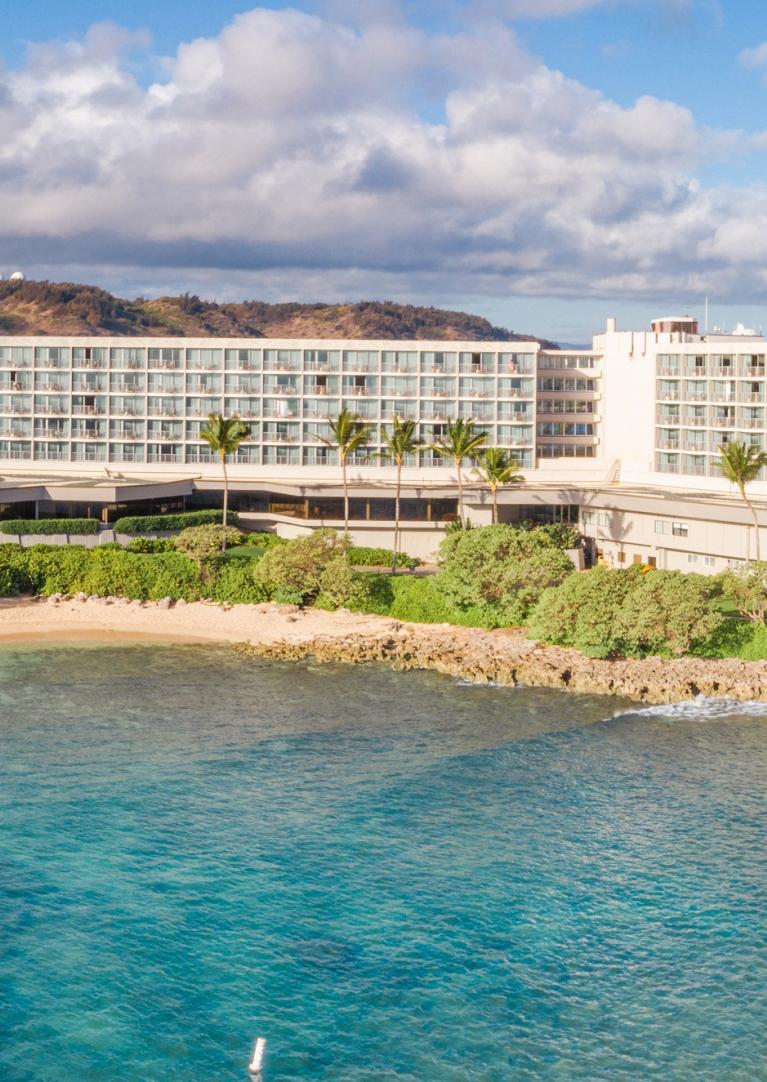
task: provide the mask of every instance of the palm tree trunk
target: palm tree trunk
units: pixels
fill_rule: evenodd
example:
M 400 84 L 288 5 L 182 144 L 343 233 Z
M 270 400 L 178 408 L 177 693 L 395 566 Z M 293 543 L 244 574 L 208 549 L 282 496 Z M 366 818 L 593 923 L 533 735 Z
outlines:
M 346 459 L 346 453 L 340 450 L 342 473 L 342 478 L 344 497 L 344 539 L 348 544 L 349 534 L 349 502 L 347 478 Z
M 462 463 L 462 459 L 456 457 L 455 462 L 457 471 L 458 487 L 458 504 L 459 520 L 463 525 L 464 521 L 463 481 L 461 469 Z
M 754 506 L 746 495 L 745 486 L 740 490 L 743 498 L 751 513 L 754 522 L 755 536 L 755 545 L 756 561 L 760 562 L 760 548 L 759 525 L 758 515 Z M 750 544 L 747 550 L 747 563 L 750 555 Z
M 493 525 L 497 524 L 498 520 L 497 486 L 495 483 L 491 487 L 493 504 L 492 511 L 492 523 Z
M 226 552 L 226 531 L 228 515 L 228 476 L 226 464 L 226 455 L 222 450 L 221 458 L 224 480 L 223 512 L 222 517 L 222 544 L 221 546 L 222 552 Z
M 397 573 L 397 559 L 399 551 L 400 517 L 401 472 L 402 466 L 402 461 L 397 462 L 396 482 L 395 505 L 395 519 L 394 542 L 391 571 L 393 575 Z

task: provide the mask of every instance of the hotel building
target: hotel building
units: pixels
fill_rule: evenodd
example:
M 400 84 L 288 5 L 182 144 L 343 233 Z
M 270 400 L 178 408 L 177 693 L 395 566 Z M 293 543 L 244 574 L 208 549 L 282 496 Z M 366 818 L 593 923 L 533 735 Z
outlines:
M 635 561 L 688 570 L 713 571 L 744 558 L 750 514 L 717 469 L 720 445 L 737 439 L 765 447 L 767 343 L 754 333 L 700 334 L 695 320 L 687 316 L 656 320 L 648 332 L 618 331 L 612 319 L 589 350 L 545 350 L 535 341 L 496 342 L 0 337 L 0 516 L 95 515 L 107 524 L 124 513 L 217 505 L 221 497 L 221 466 L 199 435 L 209 413 L 237 414 L 248 422 L 252 433 L 230 460 L 232 503 L 251 524 L 292 536 L 321 525 L 339 525 L 343 511 L 338 454 L 325 443 L 329 419 L 346 407 L 370 424 L 370 443 L 349 462 L 353 532 L 361 542 L 388 543 L 391 535 L 395 471 L 383 453 L 380 432 L 396 416 L 417 420 L 419 437 L 427 449 L 408 463 L 403 473 L 404 548 L 420 556 L 432 555 L 457 508 L 455 467 L 430 449 L 456 417 L 472 418 L 487 435 L 487 445 L 505 448 L 518 460 L 526 483 L 500 492 L 501 520 L 567 521 L 578 524 L 605 560 L 618 566 Z M 490 500 L 466 463 L 466 511 L 477 525 L 490 521 Z M 753 484 L 753 497 L 767 524 L 767 481 Z

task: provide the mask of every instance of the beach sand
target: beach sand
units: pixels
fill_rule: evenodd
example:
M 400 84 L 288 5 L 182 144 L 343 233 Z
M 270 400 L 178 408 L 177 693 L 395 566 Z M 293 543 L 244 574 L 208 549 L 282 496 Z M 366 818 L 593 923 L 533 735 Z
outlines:
M 202 602 L 175 604 L 167 608 L 151 602 L 143 603 L 116 598 L 80 600 L 26 599 L 0 599 L 0 642 L 44 640 L 66 642 L 86 639 L 92 641 L 137 640 L 192 643 L 250 643 L 264 645 L 276 642 L 305 643 L 320 637 L 344 637 L 379 633 L 391 627 L 391 620 L 375 616 L 312 609 L 298 610 L 294 606 L 270 604 L 223 607 Z

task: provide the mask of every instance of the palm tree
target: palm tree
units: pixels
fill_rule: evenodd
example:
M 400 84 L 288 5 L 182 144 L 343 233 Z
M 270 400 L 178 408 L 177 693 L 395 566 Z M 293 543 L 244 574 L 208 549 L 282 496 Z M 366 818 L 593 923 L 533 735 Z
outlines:
M 381 437 L 386 449 L 381 454 L 392 459 L 396 466 L 395 522 L 394 539 L 394 544 L 392 556 L 392 574 L 396 574 L 400 534 L 401 471 L 408 455 L 417 454 L 423 449 L 423 445 L 417 441 L 415 436 L 416 422 L 409 419 L 403 420 L 395 415 L 391 431 L 381 428 Z
M 754 521 L 756 560 L 760 561 L 759 523 L 757 513 L 746 492 L 746 486 L 757 478 L 761 470 L 767 463 L 767 454 L 757 447 L 740 442 L 731 442 L 720 446 L 720 460 L 718 464 L 724 477 L 737 487 L 752 515 Z M 750 558 L 749 529 L 747 536 L 746 560 Z
M 201 430 L 200 437 L 207 442 L 213 452 L 217 453 L 221 460 L 224 478 L 224 491 L 222 525 L 222 551 L 226 551 L 226 531 L 228 511 L 228 477 L 226 463 L 227 456 L 236 452 L 241 442 L 251 434 L 250 426 L 244 422 L 237 416 L 226 418 L 221 414 L 210 413 L 208 417 L 208 422 Z
M 478 457 L 478 465 L 474 472 L 477 477 L 488 485 L 492 494 L 492 523 L 496 525 L 498 518 L 497 491 L 499 486 L 509 484 L 519 484 L 525 481 L 524 475 L 514 472 L 519 469 L 519 463 L 506 450 L 496 447 L 482 449 Z
M 447 425 L 447 435 L 433 445 L 433 450 L 440 456 L 451 459 L 456 467 L 458 483 L 458 506 L 460 522 L 464 522 L 464 511 L 462 465 L 464 460 L 475 455 L 487 438 L 487 433 L 475 430 L 476 422 L 472 419 L 466 420 L 459 418 Z
M 341 467 L 344 496 L 344 536 L 348 541 L 349 525 L 349 501 L 347 475 L 347 458 L 365 444 L 369 437 L 371 427 L 345 407 L 334 420 L 328 422 L 332 435 L 330 439 L 319 437 L 328 447 L 338 450 Z

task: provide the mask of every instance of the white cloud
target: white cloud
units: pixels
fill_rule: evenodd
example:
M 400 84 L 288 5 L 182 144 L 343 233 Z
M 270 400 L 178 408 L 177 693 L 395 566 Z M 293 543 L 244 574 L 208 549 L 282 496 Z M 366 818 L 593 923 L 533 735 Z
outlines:
M 764 42 L 755 47 L 743 50 L 739 55 L 739 59 L 742 65 L 748 68 L 762 68 L 767 66 L 767 42 Z
M 746 148 L 740 136 L 702 129 L 682 106 L 643 96 L 627 109 L 527 57 L 510 31 L 495 28 L 451 37 L 428 36 L 389 17 L 353 27 L 299 12 L 257 9 L 239 16 L 216 37 L 187 42 L 164 64 L 165 77 L 147 88 L 137 82 L 124 50 L 144 45 L 113 27 L 95 28 L 85 41 L 36 47 L 21 70 L 0 74 L 0 245 L 7 259 L 28 267 L 97 267 L 102 280 L 188 285 L 221 296 L 248 282 L 265 295 L 306 296 L 398 295 L 437 301 L 508 292 L 570 296 L 611 293 L 656 296 L 693 287 L 755 295 L 763 286 L 756 270 L 763 254 L 745 242 L 749 224 L 764 221 L 767 197 L 760 189 L 704 189 L 694 180 L 698 167 Z

